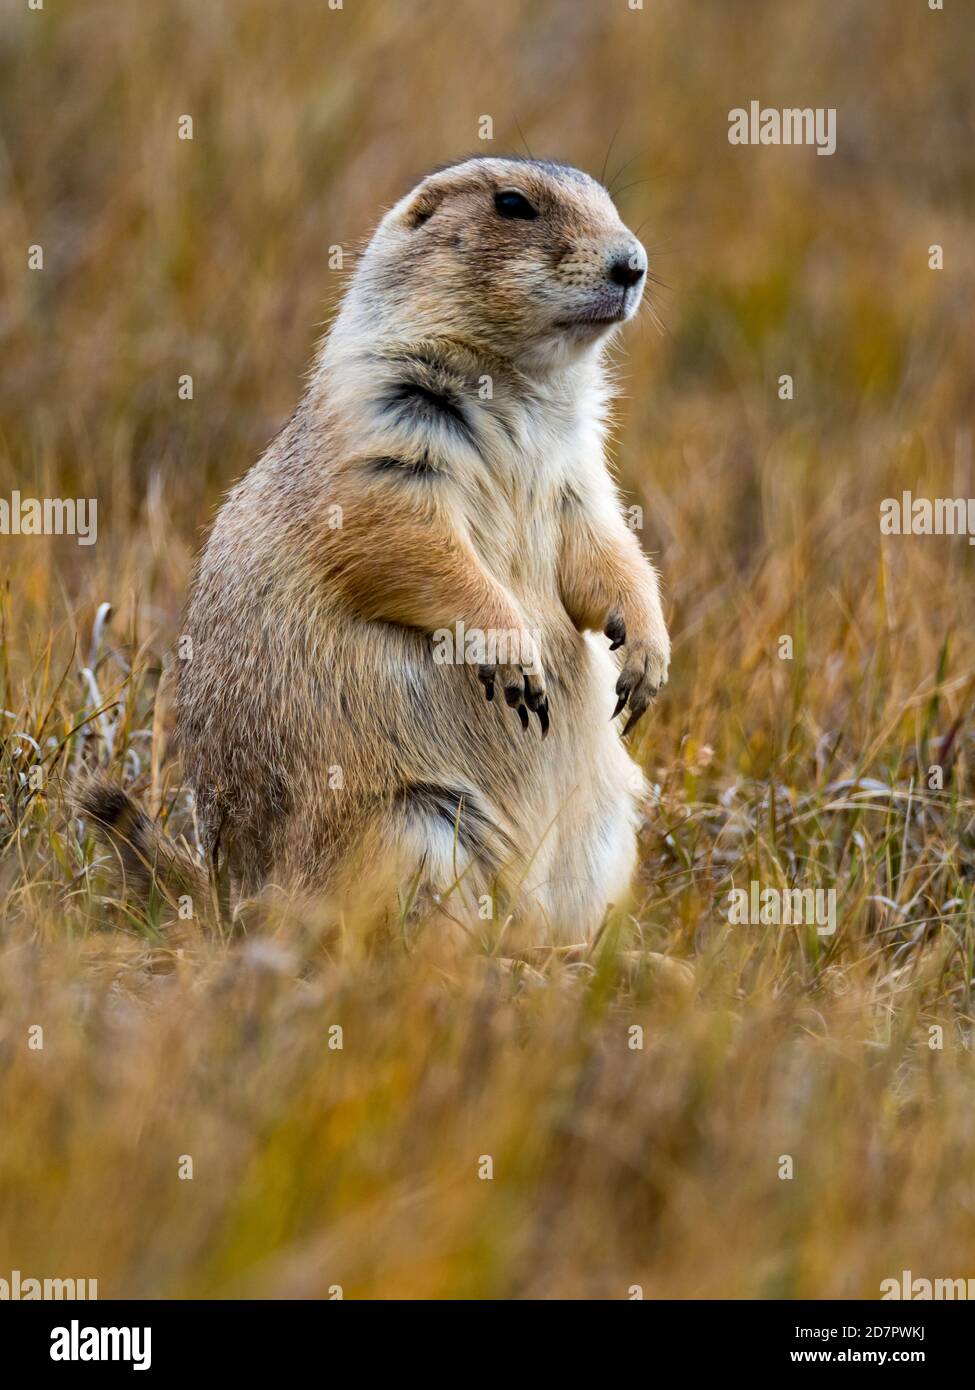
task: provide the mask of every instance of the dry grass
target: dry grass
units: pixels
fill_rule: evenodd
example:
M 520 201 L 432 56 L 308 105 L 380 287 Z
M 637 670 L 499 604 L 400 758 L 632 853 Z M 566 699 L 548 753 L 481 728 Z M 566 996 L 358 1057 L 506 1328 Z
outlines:
M 879 502 L 905 488 L 925 497 L 973 495 L 972 15 L 915 4 L 722 3 L 422 4 L 112 3 L 10 9 L 0 43 L 1 493 L 99 498 L 99 543 L 5 538 L 0 687 L 0 1273 L 97 1277 L 101 1296 L 328 1296 L 624 1297 L 635 1283 L 649 1296 L 877 1296 L 882 1277 L 975 1275 L 972 995 L 975 943 L 974 553 L 963 539 L 879 536 Z M 497 148 L 533 147 L 599 172 L 613 136 L 623 211 L 654 251 L 664 335 L 641 319 L 622 350 L 618 467 L 666 576 L 676 646 L 672 683 L 633 748 L 659 789 L 647 823 L 638 911 L 611 925 L 588 964 L 506 975 L 483 953 L 446 968 L 426 940 L 363 943 L 306 913 L 271 916 L 246 942 L 189 939 L 177 956 L 156 918 L 110 902 L 107 865 L 63 808 L 82 759 L 113 767 L 177 825 L 186 823 L 159 672 L 171 664 L 190 561 L 213 506 L 292 409 L 316 329 L 342 288 L 326 248 L 353 244 L 419 170 L 476 146 L 476 118 L 493 114 Z M 838 154 L 728 146 L 727 110 L 749 102 L 837 107 Z M 837 890 L 838 932 L 728 924 L 728 889 L 751 882 Z M 666 953 L 694 970 L 689 994 L 621 956 L 620 944 Z M 29 244 L 44 244 L 44 272 L 25 270 Z M 945 245 L 946 270 L 927 269 L 930 243 Z M 194 115 L 194 142 L 175 139 L 181 114 Z M 795 375 L 796 400 L 777 399 L 782 372 Z M 176 398 L 182 372 L 194 375 L 194 401 Z M 27 1047 L 30 1026 L 44 1027 L 43 1051 Z M 115 612 L 93 641 L 99 604 Z

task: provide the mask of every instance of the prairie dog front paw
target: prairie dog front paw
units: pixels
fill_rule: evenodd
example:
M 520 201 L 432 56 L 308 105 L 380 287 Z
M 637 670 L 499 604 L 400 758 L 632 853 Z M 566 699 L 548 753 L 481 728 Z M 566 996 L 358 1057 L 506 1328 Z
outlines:
M 540 660 L 536 658 L 528 665 L 506 664 L 483 664 L 478 667 L 478 677 L 484 687 L 487 700 L 493 701 L 496 683 L 500 685 L 506 704 L 516 711 L 524 730 L 529 728 L 529 710 L 535 714 L 539 722 L 542 738 L 546 738 L 550 723 L 550 716 L 544 672 Z
M 632 730 L 668 678 L 670 658 L 670 639 L 662 620 L 649 626 L 649 630 L 642 633 L 630 633 L 621 613 L 617 611 L 610 614 L 604 630 L 611 642 L 611 650 L 623 649 L 623 664 L 616 684 L 617 704 L 612 715 L 614 719 L 628 708 L 628 717 L 623 731 L 624 737 Z

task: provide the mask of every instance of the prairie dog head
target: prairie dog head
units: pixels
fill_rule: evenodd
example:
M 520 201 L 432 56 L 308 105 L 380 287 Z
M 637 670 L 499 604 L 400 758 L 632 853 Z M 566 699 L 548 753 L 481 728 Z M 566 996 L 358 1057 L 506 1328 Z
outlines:
M 568 166 L 528 159 L 472 158 L 431 174 L 384 216 L 359 266 L 350 296 L 366 323 L 398 338 L 455 337 L 509 359 L 525 371 L 560 367 L 592 353 L 613 330 L 636 313 L 643 293 L 648 262 L 643 246 L 622 222 L 607 191 L 588 175 Z

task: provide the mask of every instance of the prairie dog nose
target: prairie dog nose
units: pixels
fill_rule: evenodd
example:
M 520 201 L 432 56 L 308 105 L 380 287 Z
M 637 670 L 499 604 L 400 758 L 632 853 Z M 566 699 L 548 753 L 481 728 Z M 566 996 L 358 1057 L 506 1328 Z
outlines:
M 641 281 L 646 272 L 646 257 L 641 247 L 635 247 L 628 252 L 618 252 L 611 261 L 608 272 L 609 278 L 612 283 L 628 288 L 636 285 Z

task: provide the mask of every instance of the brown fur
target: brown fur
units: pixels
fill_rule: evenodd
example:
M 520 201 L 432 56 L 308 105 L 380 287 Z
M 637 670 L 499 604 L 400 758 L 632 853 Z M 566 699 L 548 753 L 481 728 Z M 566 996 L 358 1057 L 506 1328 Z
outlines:
M 115 854 L 120 868 L 125 889 L 135 897 L 148 899 L 156 889 L 172 907 L 178 907 L 180 896 L 189 896 L 198 911 L 208 902 L 209 884 L 206 872 L 185 849 L 163 833 L 134 800 L 119 786 L 100 774 L 90 774 L 76 790 L 73 799 L 73 809 L 76 814 L 92 821 Z
M 239 892 L 254 894 L 269 882 L 328 897 L 338 910 L 377 921 L 423 906 L 475 928 L 490 910 L 513 913 L 534 935 L 575 939 L 596 927 L 609 900 L 623 897 L 634 862 L 636 809 L 643 783 L 610 722 L 619 695 L 635 721 L 666 678 L 670 650 L 654 572 L 624 523 L 602 451 L 607 390 L 601 352 L 614 323 L 635 312 L 643 285 L 625 290 L 609 276 L 613 261 L 644 256 L 602 188 L 576 170 L 528 161 L 470 160 L 433 175 L 385 216 L 360 264 L 295 417 L 223 505 L 199 563 L 185 622 L 193 653 L 180 669 L 177 733 L 209 853 L 227 863 Z M 511 633 L 525 642 L 515 659 L 440 665 L 433 635 L 460 622 L 469 630 Z M 533 220 L 502 216 L 494 196 L 518 190 L 539 213 Z M 604 630 L 623 648 L 621 672 L 608 655 Z

